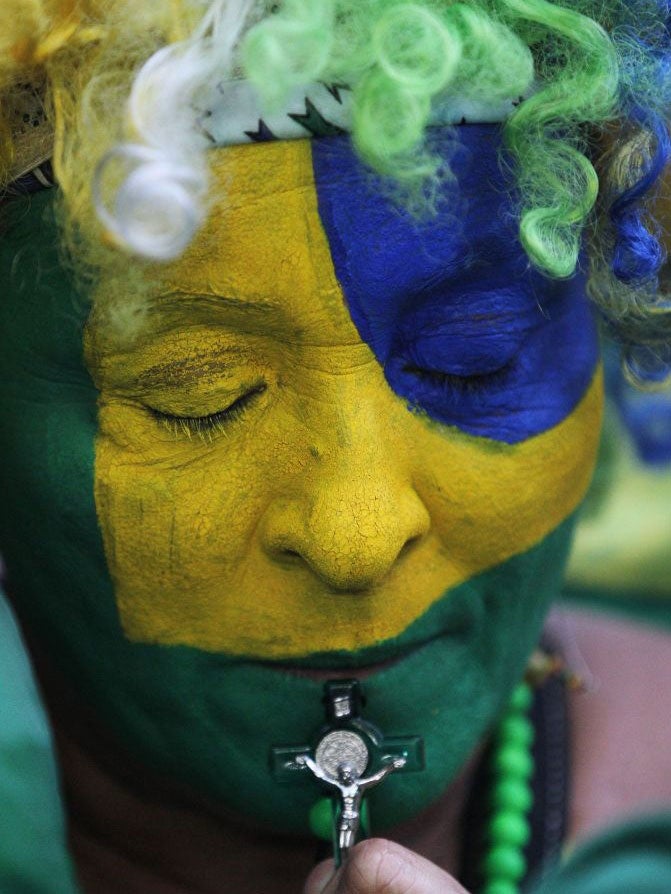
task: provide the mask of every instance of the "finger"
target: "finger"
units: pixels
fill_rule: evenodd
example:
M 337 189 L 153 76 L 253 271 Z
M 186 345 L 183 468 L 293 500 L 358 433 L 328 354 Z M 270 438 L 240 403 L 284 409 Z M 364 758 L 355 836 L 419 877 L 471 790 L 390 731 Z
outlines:
M 335 883 L 328 884 L 319 894 L 385 894 L 467 894 L 464 888 L 450 875 L 429 861 L 395 843 L 382 839 L 370 839 L 359 844 L 352 851 L 347 862 L 341 870 Z
M 304 888 L 304 894 L 335 894 L 337 888 L 337 884 L 339 873 L 336 871 L 333 859 L 328 859 L 318 864 L 309 875 Z

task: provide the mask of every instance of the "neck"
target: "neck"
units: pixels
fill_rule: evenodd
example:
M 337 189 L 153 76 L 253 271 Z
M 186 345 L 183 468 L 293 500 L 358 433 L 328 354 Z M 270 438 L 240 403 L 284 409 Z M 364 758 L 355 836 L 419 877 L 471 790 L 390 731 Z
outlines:
M 70 826 L 70 844 L 83 890 L 104 894 L 137 894 L 187 894 L 196 890 L 205 894 L 222 891 L 222 883 L 239 894 L 267 891 L 270 878 L 273 882 L 272 894 L 296 894 L 316 862 L 317 847 L 314 838 L 292 838 L 251 828 L 234 816 L 171 781 L 156 776 L 147 767 L 136 762 L 64 688 L 64 684 L 41 661 L 39 669 L 48 707 L 57 707 L 57 715 L 51 710 Z M 382 834 L 421 854 L 453 874 L 457 873 L 461 840 L 460 821 L 473 773 L 474 758 L 445 793 L 418 817 Z

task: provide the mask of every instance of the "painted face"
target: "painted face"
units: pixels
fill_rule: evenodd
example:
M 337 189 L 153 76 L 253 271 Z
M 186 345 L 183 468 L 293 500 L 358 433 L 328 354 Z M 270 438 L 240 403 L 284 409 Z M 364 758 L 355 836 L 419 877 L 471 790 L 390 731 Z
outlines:
M 82 365 L 82 332 L 60 271 L 46 281 L 28 269 L 29 290 L 15 289 L 6 325 L 13 337 L 0 374 L 7 427 L 6 510 L 1 532 L 14 590 L 24 612 L 86 694 L 140 756 L 258 820 L 300 832 L 316 792 L 309 779 L 288 798 L 267 772 L 269 746 L 305 741 L 322 722 L 321 683 L 290 668 L 379 668 L 367 678 L 368 715 L 390 734 L 422 733 L 427 745 L 427 771 L 400 777 L 376 792 L 371 811 L 391 824 L 418 810 L 440 793 L 498 710 L 520 672 L 560 578 L 573 514 L 589 480 L 598 434 L 601 399 L 594 330 L 579 280 L 553 285 L 527 268 L 496 162 L 498 139 L 494 128 L 463 128 L 452 156 L 459 185 L 446 186 L 437 219 L 416 220 L 382 198 L 379 187 L 355 161 L 345 138 L 222 150 L 215 162 L 216 183 L 226 196 L 186 257 L 157 274 L 148 325 L 130 345 L 91 318 L 83 341 L 89 377 Z

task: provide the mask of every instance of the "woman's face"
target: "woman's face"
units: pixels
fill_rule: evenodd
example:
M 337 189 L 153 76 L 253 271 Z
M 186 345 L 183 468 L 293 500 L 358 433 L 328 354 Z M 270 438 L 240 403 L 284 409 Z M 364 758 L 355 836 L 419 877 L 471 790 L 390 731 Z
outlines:
M 420 734 L 426 740 L 427 770 L 380 787 L 372 811 L 392 823 L 439 795 L 493 717 L 521 670 L 560 577 L 573 513 L 587 485 L 597 443 L 601 400 L 594 331 L 579 282 L 551 283 L 528 270 L 496 161 L 498 138 L 495 128 L 461 128 L 452 163 L 459 183 L 444 186 L 437 218 L 414 218 L 383 198 L 378 184 L 355 162 L 345 138 L 221 150 L 214 163 L 217 190 L 225 195 L 185 258 L 157 273 L 147 325 L 131 343 L 91 317 L 83 340 L 90 379 L 51 357 L 47 377 L 33 331 L 21 332 L 33 368 L 23 362 L 24 389 L 47 416 L 61 405 L 61 423 L 42 428 L 42 450 L 13 451 L 24 486 L 21 512 L 63 504 L 63 456 L 69 456 L 77 490 L 78 560 L 63 562 L 61 529 L 49 531 L 47 556 L 37 573 L 30 565 L 30 542 L 2 524 L 12 584 L 24 612 L 115 730 L 143 757 L 248 815 L 295 831 L 305 828 L 307 809 L 318 793 L 307 779 L 288 794 L 267 772 L 270 746 L 307 742 L 322 720 L 321 685 L 334 672 L 365 676 L 369 716 L 389 734 Z M 4 394 L 16 443 L 27 440 L 12 387 Z M 49 301 L 50 324 L 72 327 L 72 307 Z

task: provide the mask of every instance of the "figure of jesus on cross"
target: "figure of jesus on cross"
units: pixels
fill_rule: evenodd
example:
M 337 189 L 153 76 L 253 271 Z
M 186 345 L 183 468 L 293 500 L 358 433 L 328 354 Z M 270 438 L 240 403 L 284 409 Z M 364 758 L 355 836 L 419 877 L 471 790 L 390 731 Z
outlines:
M 360 822 L 361 804 L 364 792 L 379 782 L 392 772 L 405 766 L 406 758 L 402 756 L 394 757 L 390 756 L 379 771 L 367 777 L 359 776 L 354 765 L 345 761 L 337 766 L 336 775 L 331 774 L 308 755 L 303 754 L 296 757 L 296 764 L 308 767 L 317 778 L 338 790 L 340 799 L 337 834 L 337 848 L 341 863 L 345 861 L 351 847 L 355 844 Z

